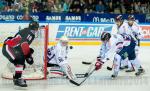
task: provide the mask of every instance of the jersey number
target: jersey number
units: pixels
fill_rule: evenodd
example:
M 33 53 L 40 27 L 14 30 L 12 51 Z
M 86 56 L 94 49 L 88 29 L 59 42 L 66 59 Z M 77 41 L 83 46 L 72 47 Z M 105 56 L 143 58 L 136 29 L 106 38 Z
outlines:
M 27 38 L 30 42 L 32 38 L 32 36 L 30 35 L 28 35 Z

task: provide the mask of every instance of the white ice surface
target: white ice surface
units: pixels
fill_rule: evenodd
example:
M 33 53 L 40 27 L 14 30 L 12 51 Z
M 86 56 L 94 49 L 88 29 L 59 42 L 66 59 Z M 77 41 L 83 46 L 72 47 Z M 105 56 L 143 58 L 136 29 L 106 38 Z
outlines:
M 135 73 L 126 73 L 123 71 L 120 72 L 119 75 L 118 79 L 114 80 L 111 80 L 110 78 L 110 74 L 111 76 L 112 72 L 107 70 L 106 69 L 107 66 L 111 66 L 112 62 L 110 61 L 104 64 L 103 68 L 102 69 L 98 71 L 93 73 L 86 81 L 84 84 L 78 87 L 71 84 L 65 79 L 51 79 L 45 80 L 31 81 L 27 81 L 28 85 L 28 88 L 24 89 L 17 89 L 13 86 L 13 82 L 11 80 L 7 80 L 0 78 L 0 91 L 17 91 L 21 90 L 30 91 L 150 91 L 150 47 L 141 47 L 139 56 L 141 60 L 142 65 L 144 68 L 146 72 L 143 76 L 139 77 L 135 77 L 134 74 Z M 70 60 L 70 64 L 74 73 L 84 73 L 88 67 L 88 66 L 81 64 L 82 61 L 92 61 L 98 55 L 99 47 L 97 46 L 79 46 L 81 47 L 76 46 L 75 45 L 73 50 L 70 50 L 69 58 Z M 4 69 L 7 63 L 8 62 L 6 58 L 3 57 L 1 51 L 0 53 L 0 73 L 5 70 L 6 69 Z

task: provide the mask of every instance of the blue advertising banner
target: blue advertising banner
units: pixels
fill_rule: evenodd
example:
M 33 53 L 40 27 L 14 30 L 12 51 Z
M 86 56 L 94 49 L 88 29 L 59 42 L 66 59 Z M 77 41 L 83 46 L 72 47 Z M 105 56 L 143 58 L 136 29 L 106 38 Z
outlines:
M 85 14 L 80 13 L 82 14 L 66 13 L 33 13 L 35 14 L 30 14 L 31 17 L 35 20 L 43 21 L 58 22 L 82 22 L 80 21 L 85 22 L 106 22 L 113 23 L 114 21 L 114 17 L 118 16 L 116 15 L 118 14 L 99 14 L 95 13 Z M 2 13 L 1 11 L 0 16 L 0 21 L 21 21 L 23 17 L 23 13 Z M 136 20 L 140 22 L 140 23 L 144 23 L 146 21 L 145 18 L 146 18 L 145 14 L 136 14 L 135 16 Z M 123 18 L 126 19 L 127 19 L 128 14 L 127 16 L 127 14 L 123 14 Z
M 65 24 L 67 25 L 59 25 L 58 27 L 58 31 L 56 36 L 56 40 L 57 39 L 64 35 L 68 36 L 71 40 L 77 40 L 75 39 L 80 40 L 97 40 L 99 39 L 101 34 L 103 31 L 108 31 L 109 33 L 112 28 L 112 25 L 105 24 L 95 25 L 84 24 L 78 25 L 71 25 Z

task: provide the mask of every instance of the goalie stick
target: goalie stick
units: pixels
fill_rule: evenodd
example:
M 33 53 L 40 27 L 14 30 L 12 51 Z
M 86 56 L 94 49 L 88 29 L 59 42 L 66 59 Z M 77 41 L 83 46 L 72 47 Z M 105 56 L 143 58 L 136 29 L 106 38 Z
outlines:
M 87 73 L 83 76 L 85 76 L 84 80 L 83 80 L 79 83 L 76 82 L 72 80 L 69 80 L 71 83 L 77 86 L 79 86 L 86 81 L 86 79 L 96 70 L 94 69 L 89 73 Z
M 84 75 L 85 78 L 79 83 L 76 82 L 72 80 L 70 80 L 71 83 L 77 86 L 79 86 L 84 82 L 85 82 L 88 77 L 95 71 L 95 65 L 92 63 L 85 74 Z M 93 67 L 94 67 L 94 68 L 93 69 Z

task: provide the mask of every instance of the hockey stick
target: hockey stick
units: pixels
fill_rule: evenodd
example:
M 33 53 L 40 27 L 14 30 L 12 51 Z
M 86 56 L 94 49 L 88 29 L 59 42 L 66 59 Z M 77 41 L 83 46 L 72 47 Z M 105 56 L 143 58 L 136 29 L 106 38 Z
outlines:
M 89 65 L 91 65 L 95 60 L 96 62 L 96 59 L 92 59 L 94 60 L 88 62 L 86 61 L 82 61 L 82 64 Z
M 85 79 L 83 80 L 79 83 L 76 82 L 72 80 L 69 80 L 71 83 L 77 86 L 79 86 L 86 81 L 89 76 L 96 70 L 94 68 L 90 73 L 86 73 L 85 75 Z
M 80 86 L 91 74 L 95 71 L 95 65 L 92 63 L 85 74 L 84 75 L 85 78 L 84 79 L 82 82 L 78 83 L 72 80 L 70 80 L 71 83 L 75 85 Z M 94 69 L 92 69 L 93 68 L 94 66 Z M 91 68 L 92 70 L 91 72 Z
M 91 62 L 82 61 L 82 64 L 89 65 L 93 63 Z
M 111 71 L 112 69 L 112 67 L 107 66 L 107 70 Z

